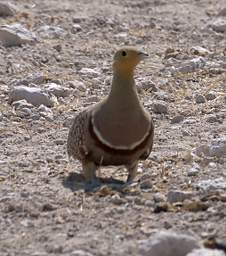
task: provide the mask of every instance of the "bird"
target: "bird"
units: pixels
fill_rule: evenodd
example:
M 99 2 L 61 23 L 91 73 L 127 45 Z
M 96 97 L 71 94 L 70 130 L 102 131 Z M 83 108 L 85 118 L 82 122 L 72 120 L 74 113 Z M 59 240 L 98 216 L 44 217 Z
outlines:
M 133 47 L 129 46 L 125 46 L 116 51 L 114 55 L 112 68 L 113 70 L 113 75 L 110 92 L 103 100 L 82 110 L 75 115 L 74 119 L 69 131 L 67 141 L 67 150 L 68 156 L 80 161 L 87 186 L 95 186 L 100 183 L 96 173 L 99 168 L 103 166 L 123 166 L 127 169 L 128 173 L 126 184 L 131 184 L 134 180 L 137 174 L 138 165 L 139 161 L 147 159 L 151 152 L 153 147 L 154 127 L 153 121 L 150 113 L 146 111 L 139 98 L 134 78 L 134 72 L 137 65 L 143 60 L 147 59 L 149 55 Z

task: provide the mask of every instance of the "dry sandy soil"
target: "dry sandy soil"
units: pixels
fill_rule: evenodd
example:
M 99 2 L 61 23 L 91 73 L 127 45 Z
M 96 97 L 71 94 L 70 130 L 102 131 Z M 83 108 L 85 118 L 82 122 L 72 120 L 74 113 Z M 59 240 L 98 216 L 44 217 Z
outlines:
M 36 34 L 38 43 L 16 47 L 0 47 L 0 54 L 0 252 L 0 256 L 86 255 L 123 255 L 128 245 L 136 245 L 137 241 L 148 237 L 156 230 L 166 229 L 195 234 L 201 239 L 211 236 L 226 239 L 226 162 L 225 157 L 198 157 L 191 154 L 193 148 L 210 143 L 214 139 L 222 139 L 226 134 L 226 76 L 226 34 L 214 31 L 211 25 L 219 18 L 218 14 L 225 5 L 225 0 L 123 0 L 77 0 L 51 1 L 37 0 L 14 0 L 18 13 L 12 17 L 0 18 L 0 24 L 10 24 L 18 22 Z M 150 54 L 150 58 L 137 68 L 136 79 L 140 97 L 146 108 L 152 113 L 155 124 L 154 148 L 148 160 L 140 164 L 139 173 L 136 184 L 125 189 L 116 189 L 107 182 L 111 178 L 125 181 L 127 174 L 123 168 L 102 168 L 98 174 L 106 180 L 103 186 L 96 191 L 88 193 L 84 191 L 84 181 L 80 172 L 81 168 L 78 162 L 68 162 L 66 151 L 66 142 L 70 121 L 77 111 L 100 100 L 108 93 L 110 88 L 112 55 L 118 47 L 126 44 L 134 45 Z M 43 81 L 33 83 L 42 88 L 47 82 L 53 82 L 71 90 L 70 96 L 59 98 L 57 103 L 51 110 L 53 114 L 52 118 L 39 117 L 39 109 L 34 108 L 35 116 L 21 116 L 8 102 L 8 93 L 13 86 L 20 84 L 31 76 L 41 76 Z M 44 25 L 56 26 L 63 29 L 63 33 L 57 36 L 43 36 L 38 29 Z M 169 191 L 179 190 L 183 195 L 189 194 L 189 198 L 172 202 L 167 196 Z M 162 103 L 167 109 L 166 113 L 158 113 L 153 108 L 153 104 Z M 195 58 L 202 58 L 199 64 L 187 70 L 186 63 Z M 205 47 L 204 51 L 193 48 L 197 46 Z M 75 250 L 82 250 L 79 255 Z

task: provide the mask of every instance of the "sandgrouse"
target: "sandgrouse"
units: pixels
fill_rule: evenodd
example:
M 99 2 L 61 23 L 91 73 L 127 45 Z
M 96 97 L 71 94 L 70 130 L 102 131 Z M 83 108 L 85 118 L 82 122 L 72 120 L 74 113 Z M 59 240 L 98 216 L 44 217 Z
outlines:
M 153 142 L 154 128 L 151 116 L 144 108 L 140 102 L 138 96 L 133 75 L 134 75 L 134 69 L 141 60 L 145 59 L 148 55 L 131 47 L 126 47 L 117 51 L 114 56 L 113 65 L 113 78 L 110 92 L 108 96 L 100 102 L 82 111 L 76 115 L 69 132 L 67 143 L 68 156 L 79 160 L 82 164 L 84 174 L 87 184 L 95 184 L 99 181 L 96 176 L 96 170 L 101 166 L 116 165 L 114 166 L 123 165 L 128 169 L 128 175 L 127 182 L 132 182 L 137 173 L 138 161 L 147 159 L 152 149 Z

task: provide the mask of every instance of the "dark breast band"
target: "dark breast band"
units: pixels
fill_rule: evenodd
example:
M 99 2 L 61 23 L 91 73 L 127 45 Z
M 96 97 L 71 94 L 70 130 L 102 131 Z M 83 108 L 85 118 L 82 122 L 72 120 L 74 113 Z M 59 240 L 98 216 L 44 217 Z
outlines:
M 105 144 L 101 141 L 99 139 L 95 133 L 92 123 L 91 118 L 89 120 L 89 132 L 91 136 L 94 141 L 96 146 L 97 146 L 106 152 L 112 155 L 121 155 L 128 156 L 133 154 L 137 152 L 135 151 L 141 150 L 145 147 L 148 141 L 153 135 L 153 124 L 151 124 L 148 135 L 141 143 L 134 148 L 132 149 L 117 149 L 109 146 Z M 143 151 L 141 155 L 146 154 Z M 151 149 L 150 147 L 150 151 L 149 151 L 150 153 Z M 151 147 L 151 145 L 149 146 Z

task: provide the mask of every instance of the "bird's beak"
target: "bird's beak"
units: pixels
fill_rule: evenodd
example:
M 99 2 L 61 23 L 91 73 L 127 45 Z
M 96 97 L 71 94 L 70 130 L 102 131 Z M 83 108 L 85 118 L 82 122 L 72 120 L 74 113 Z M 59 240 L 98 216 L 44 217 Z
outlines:
M 143 60 L 149 57 L 149 55 L 148 54 L 143 52 L 139 52 L 138 54 L 141 60 Z

